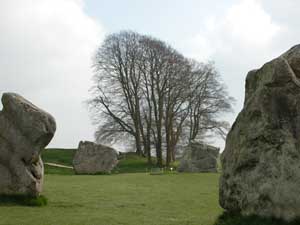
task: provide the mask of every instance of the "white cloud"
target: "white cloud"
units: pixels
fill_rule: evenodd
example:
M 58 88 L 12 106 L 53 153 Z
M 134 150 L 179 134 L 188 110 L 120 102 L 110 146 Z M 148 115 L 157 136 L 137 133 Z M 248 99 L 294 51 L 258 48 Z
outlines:
M 57 132 L 50 146 L 65 147 L 75 147 L 80 139 L 93 139 L 93 128 L 90 123 L 87 111 L 82 102 L 88 98 L 88 90 L 91 85 L 91 61 L 92 55 L 103 38 L 104 29 L 91 18 L 85 14 L 83 1 L 75 0 L 5 0 L 0 2 L 0 94 L 7 91 L 19 93 L 52 114 L 56 119 L 58 127 Z
M 268 48 L 271 44 L 274 37 L 280 33 L 282 28 L 280 26 L 273 22 L 271 17 L 262 7 L 260 1 L 256 0 L 243 0 L 228 8 L 224 15 L 208 17 L 204 22 L 203 26 L 204 28 L 194 37 L 190 41 L 190 55 L 201 60 L 211 58 L 221 53 L 224 54 L 236 54 L 242 51 L 246 51 L 255 49 Z
M 241 0 L 232 5 L 227 8 L 222 15 L 210 15 L 204 22 L 200 31 L 193 37 L 189 41 L 187 54 L 199 60 L 214 60 L 219 71 L 228 87 L 230 94 L 237 99 L 237 103 L 235 107 L 235 114 L 226 117 L 232 123 L 242 106 L 244 97 L 244 84 L 246 75 L 248 71 L 260 67 L 264 62 L 268 61 L 282 53 L 282 48 L 277 44 L 282 34 L 286 32 L 286 27 L 279 25 L 264 8 L 261 0 Z M 223 141 L 217 140 L 218 145 L 225 146 Z
M 225 18 L 224 24 L 225 32 L 226 30 L 230 31 L 233 40 L 234 39 L 240 41 L 246 44 L 258 46 L 263 46 L 269 43 L 274 36 L 280 31 L 280 27 L 272 22 L 270 15 L 265 12 L 260 3 L 256 0 L 244 0 L 238 4 L 233 6 L 229 9 L 227 14 Z

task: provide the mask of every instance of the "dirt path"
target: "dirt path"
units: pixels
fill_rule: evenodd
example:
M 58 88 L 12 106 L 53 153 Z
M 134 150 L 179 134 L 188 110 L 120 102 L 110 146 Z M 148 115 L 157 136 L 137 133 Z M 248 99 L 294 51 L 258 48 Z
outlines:
M 65 168 L 73 169 L 73 167 L 69 166 L 61 165 L 63 164 L 49 163 L 46 162 L 43 164 L 56 167 Z

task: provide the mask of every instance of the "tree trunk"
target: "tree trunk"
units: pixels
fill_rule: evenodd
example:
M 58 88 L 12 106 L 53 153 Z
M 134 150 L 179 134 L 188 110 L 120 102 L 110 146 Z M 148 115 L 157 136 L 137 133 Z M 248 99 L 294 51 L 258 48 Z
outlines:
M 140 156 L 144 155 L 142 153 L 141 141 L 140 138 L 140 133 L 138 132 L 137 131 L 135 135 L 136 149 L 136 154 Z
M 167 113 L 166 118 L 165 124 L 166 136 L 166 166 L 169 167 L 171 160 L 171 132 L 172 126 L 169 120 L 169 116 Z
M 173 162 L 177 161 L 176 160 L 176 158 L 175 145 L 172 150 L 172 152 L 171 157 Z
M 158 130 L 157 138 L 156 149 L 157 165 L 158 167 L 162 167 L 163 166 L 162 157 L 162 141 L 161 130 Z
M 170 141 L 169 139 L 171 138 L 167 138 L 166 143 L 167 141 L 166 146 L 167 144 L 166 149 L 166 167 L 169 167 L 171 160 L 171 148 Z M 168 136 L 170 135 L 165 135 Z
M 151 143 L 147 144 L 147 161 L 148 165 L 152 165 L 151 150 L 150 144 Z

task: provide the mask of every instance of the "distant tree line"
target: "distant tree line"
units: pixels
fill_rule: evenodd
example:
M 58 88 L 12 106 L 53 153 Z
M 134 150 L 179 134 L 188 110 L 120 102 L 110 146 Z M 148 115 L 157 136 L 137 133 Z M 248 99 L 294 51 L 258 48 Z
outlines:
M 94 121 L 99 125 L 95 135 L 98 142 L 112 142 L 117 140 L 134 141 L 136 153 L 147 157 L 149 164 L 152 163 L 151 153 L 152 149 L 156 152 L 157 166 L 163 166 L 163 156 L 168 167 L 175 159 L 176 147 L 179 142 L 187 143 L 193 140 L 199 140 L 206 132 L 215 132 L 225 137 L 229 126 L 227 122 L 218 119 L 221 114 L 231 110 L 233 100 L 228 94 L 213 63 L 202 63 L 185 57 L 169 45 L 159 39 L 129 31 L 121 31 L 107 36 L 95 54 L 94 63 L 95 74 L 94 79 L 94 85 L 91 90 L 92 97 L 89 102 Z

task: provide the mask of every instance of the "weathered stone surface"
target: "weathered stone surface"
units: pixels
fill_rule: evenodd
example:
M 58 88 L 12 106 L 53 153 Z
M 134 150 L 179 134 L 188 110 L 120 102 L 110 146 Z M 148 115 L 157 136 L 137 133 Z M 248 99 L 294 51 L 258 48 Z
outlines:
M 94 174 L 104 172 L 109 172 L 117 165 L 118 161 L 118 154 L 116 150 L 110 147 L 100 144 L 96 144 L 92 142 L 86 141 L 85 142 L 81 141 L 79 145 L 78 149 L 74 155 L 73 164 L 74 169 L 77 174 Z
M 220 181 L 220 205 L 229 211 L 238 211 L 246 215 L 253 214 L 268 217 L 275 217 L 290 220 L 300 216 L 300 94 L 300 44 L 279 57 L 267 63 L 261 69 L 248 72 L 246 80 L 246 92 L 244 105 L 229 133 L 226 142 L 226 146 L 221 158 L 223 172 Z
M 48 145 L 54 135 L 56 128 L 56 124 L 54 118 L 50 115 L 37 107 L 17 94 L 11 93 L 5 93 L 2 97 L 3 110 L 0 113 L 0 194 L 26 194 L 36 196 L 42 191 L 44 169 L 40 154 L 44 147 Z
M 219 148 L 214 147 L 203 143 L 196 142 L 192 142 L 185 148 L 184 153 L 179 165 L 178 170 L 180 172 L 217 172 L 217 159 L 219 155 Z

